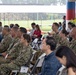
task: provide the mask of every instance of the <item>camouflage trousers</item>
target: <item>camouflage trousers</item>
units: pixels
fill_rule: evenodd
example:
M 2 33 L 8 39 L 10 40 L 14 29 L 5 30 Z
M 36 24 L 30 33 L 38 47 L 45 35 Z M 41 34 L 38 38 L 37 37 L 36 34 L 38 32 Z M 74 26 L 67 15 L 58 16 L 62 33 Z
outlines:
M 3 64 L 8 63 L 12 60 L 8 59 L 3 58 L 5 57 L 0 56 L 0 64 Z
M 12 70 L 16 70 L 20 68 L 16 65 L 12 63 L 8 63 L 10 64 L 4 64 L 0 65 L 0 75 L 10 75 L 10 74 Z

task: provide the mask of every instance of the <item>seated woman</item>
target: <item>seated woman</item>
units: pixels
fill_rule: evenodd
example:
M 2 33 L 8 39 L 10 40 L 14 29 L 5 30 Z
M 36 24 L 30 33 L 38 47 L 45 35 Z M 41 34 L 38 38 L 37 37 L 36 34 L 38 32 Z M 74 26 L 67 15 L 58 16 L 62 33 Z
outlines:
M 32 39 L 33 37 L 33 41 L 35 38 L 39 38 L 41 35 L 41 31 L 39 25 L 36 25 L 36 29 L 33 34 Z
M 76 75 L 76 56 L 69 47 L 63 46 L 59 46 L 57 49 L 56 55 L 58 59 L 60 62 L 61 63 L 65 66 L 67 71 L 64 71 L 67 73 L 63 74 L 60 75 Z

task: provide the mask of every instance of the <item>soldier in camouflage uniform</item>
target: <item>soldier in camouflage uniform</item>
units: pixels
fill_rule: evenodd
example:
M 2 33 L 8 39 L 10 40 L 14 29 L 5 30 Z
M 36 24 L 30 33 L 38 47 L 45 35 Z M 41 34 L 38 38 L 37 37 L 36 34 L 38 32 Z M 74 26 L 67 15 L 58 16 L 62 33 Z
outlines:
M 0 44 L 0 53 L 5 52 L 8 48 L 12 41 L 12 38 L 10 34 L 9 35 L 10 31 L 10 30 L 8 26 L 4 26 L 3 30 L 2 31 L 3 39 Z
M 11 60 L 8 59 L 6 60 L 5 58 L 8 53 L 9 55 L 10 50 L 13 50 L 11 49 L 15 50 L 16 48 L 13 47 L 15 43 L 16 43 L 20 40 L 19 39 L 17 36 L 17 32 L 18 28 L 14 27 L 11 29 L 11 35 L 13 36 L 11 44 L 10 44 L 8 49 L 4 52 L 3 52 L 1 57 L 0 55 L 0 61 L 1 59 L 0 64 L 3 63 L 5 63 Z
M 76 40 L 74 39 L 70 42 L 70 46 L 69 46 L 73 51 L 76 55 Z
M 27 31 L 26 29 L 22 27 L 18 28 L 17 27 L 13 27 L 11 31 L 12 37 L 13 35 L 13 40 L 10 46 L 7 51 L 8 54 L 9 52 L 9 50 L 13 47 L 15 43 L 20 43 L 20 39 L 23 34 L 28 32 Z
M 70 43 L 69 47 L 72 49 L 75 54 L 76 54 L 76 27 L 74 27 L 70 33 L 70 35 L 73 39 Z
M 14 45 L 11 49 L 10 51 L 9 49 L 9 51 L 6 55 L 5 57 L 0 57 L 0 61 L 1 59 L 0 64 L 6 63 L 9 63 L 14 60 L 19 56 L 19 52 L 23 49 L 23 47 L 22 43 L 19 42 L 15 44 Z
M 48 33 L 50 37 L 54 37 L 55 39 L 55 36 L 60 32 L 58 30 L 59 26 L 57 22 L 54 22 L 52 26 L 52 32 L 50 33 Z
M 69 48 L 69 39 L 68 41 L 67 36 L 69 33 L 64 29 L 59 32 L 59 37 L 60 35 L 61 39 L 59 42 L 60 45 L 64 46 L 68 46 Z
M 6 55 L 5 58 L 2 57 L 0 58 L 2 60 L 0 61 L 0 65 L 1 63 L 7 63 L 7 62 L 11 62 L 12 60 L 15 60 L 18 57 L 19 53 L 23 49 L 23 46 L 19 39 L 16 38 L 16 39 L 14 39 L 14 41 L 13 41 L 13 47 L 11 43 L 11 46 L 8 49 L 6 53 Z M 19 33 L 18 33 L 18 38 L 20 38 L 20 36 L 23 34 L 26 33 L 26 29 L 21 27 L 18 31 Z M 20 32 L 22 32 L 20 33 Z M 16 43 L 16 42 L 18 42 Z M 19 35 L 20 35 L 20 36 Z M 12 47 L 11 46 L 12 46 Z M 6 58 L 6 59 L 5 59 Z
M 58 34 L 59 33 L 58 28 L 59 28 L 59 24 L 56 22 L 54 22 L 52 26 L 52 30 L 56 33 L 54 34 Z
M 59 35 L 59 30 L 58 32 L 59 24 L 55 22 L 54 22 L 52 26 L 52 29 L 55 33 L 51 36 L 56 40 L 57 44 L 57 48 L 60 44 L 59 43 L 61 39 L 61 37 Z
M 61 32 L 58 34 L 56 34 L 53 36 L 57 43 L 56 50 L 58 46 L 65 46 L 69 47 L 69 41 L 68 40 L 66 35 L 65 37 L 66 33 Z M 61 34 L 65 36 L 64 37 L 62 36 L 61 38 Z
M 17 37 L 17 30 L 19 30 L 15 27 L 14 26 L 11 30 L 11 32 L 12 40 L 10 41 L 12 41 L 6 51 L 6 52 L 10 50 L 13 46 L 16 42 L 17 44 L 17 42 L 19 39 Z M 4 51 L 3 53 L 5 53 Z
M 17 43 L 19 41 L 19 37 L 18 39 L 17 34 L 18 28 L 14 27 L 11 29 L 12 41 L 8 48 L 5 52 L 1 53 L 3 54 L 1 55 L 5 57 L 8 52 L 9 54 L 9 52 L 16 42 Z
M 58 31 L 58 27 L 59 27 L 57 23 L 53 23 L 53 24 L 52 28 L 55 33 L 53 36 L 54 40 L 55 39 L 57 43 L 57 47 L 56 48 L 61 45 L 64 45 L 69 46 L 69 41 L 67 39 L 67 35 L 69 34 L 65 29 L 64 27 L 63 30 L 62 29 L 59 33 Z
M 21 37 L 21 41 L 23 44 L 23 50 L 21 50 L 18 57 L 10 63 L 8 64 L 4 64 L 0 65 L 0 75 L 9 75 L 9 73 L 13 70 L 17 70 L 15 69 L 19 70 L 21 66 L 25 65 L 28 66 L 30 64 L 28 62 L 31 57 L 32 53 L 32 49 L 29 45 L 29 44 L 31 40 L 29 35 L 27 34 L 23 34 L 22 39 Z M 26 73 L 25 75 L 27 75 Z

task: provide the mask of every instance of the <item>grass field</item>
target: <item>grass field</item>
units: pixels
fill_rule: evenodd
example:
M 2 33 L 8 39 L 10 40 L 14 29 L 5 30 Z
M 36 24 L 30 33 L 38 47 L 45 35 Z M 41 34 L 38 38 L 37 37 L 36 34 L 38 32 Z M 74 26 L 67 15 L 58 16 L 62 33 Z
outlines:
M 31 29 L 31 23 L 34 22 L 35 22 L 35 23 L 40 25 L 41 30 L 47 32 L 51 30 L 51 26 L 53 22 L 62 22 L 62 20 L 37 20 L 39 21 L 35 20 L 27 20 L 23 21 L 2 21 L 2 24 L 5 25 L 10 25 L 11 23 L 16 24 L 17 23 L 21 26 L 19 27 L 24 27 L 28 29 Z

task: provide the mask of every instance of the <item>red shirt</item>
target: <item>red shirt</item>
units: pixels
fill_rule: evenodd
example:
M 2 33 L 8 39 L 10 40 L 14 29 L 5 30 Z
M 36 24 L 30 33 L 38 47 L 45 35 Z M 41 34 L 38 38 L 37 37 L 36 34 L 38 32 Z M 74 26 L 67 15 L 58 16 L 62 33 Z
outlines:
M 33 35 L 37 35 L 37 37 L 40 37 L 41 33 L 41 30 L 35 30 Z

